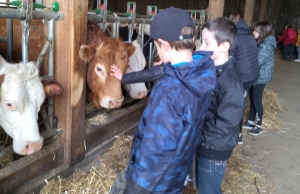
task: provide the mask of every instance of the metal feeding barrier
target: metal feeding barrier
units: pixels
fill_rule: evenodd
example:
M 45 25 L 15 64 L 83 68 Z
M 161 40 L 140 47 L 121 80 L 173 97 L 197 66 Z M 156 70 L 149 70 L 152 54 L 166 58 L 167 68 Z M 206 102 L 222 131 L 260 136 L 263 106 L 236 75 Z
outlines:
M 64 19 L 63 13 L 59 12 L 59 5 L 56 1 L 50 6 L 42 5 L 42 0 L 34 3 L 30 0 L 23 0 L 21 1 L 6 1 L 6 3 L 0 3 L 0 18 L 7 18 L 7 38 L 0 38 L 1 41 L 7 42 L 8 61 L 12 62 L 13 40 L 13 25 L 12 19 L 19 19 L 21 23 L 22 31 L 22 62 L 28 62 L 28 42 L 31 30 L 36 30 L 44 37 L 46 41 L 36 62 L 38 70 L 44 58 L 48 53 L 48 74 L 41 77 L 44 78 L 54 79 L 54 37 L 55 21 Z M 46 139 L 56 134 L 57 134 L 57 130 L 54 130 L 54 120 L 53 116 L 54 108 L 54 101 L 53 97 L 48 99 L 45 108 L 41 108 L 40 113 L 42 117 L 43 121 L 39 123 L 44 123 L 46 128 L 46 132 L 41 135 Z M 48 31 L 47 36 L 39 29 L 34 26 L 30 26 L 30 22 L 34 19 L 40 19 L 44 23 L 48 22 Z M 4 157 L 13 153 L 12 145 L 1 150 L 0 154 L 0 158 Z
M 144 46 L 144 30 L 146 24 L 151 24 L 152 19 L 156 15 L 158 10 L 156 5 L 148 5 L 147 8 L 146 15 L 140 15 L 136 13 L 136 8 L 137 6 L 135 2 L 127 2 L 127 10 L 125 13 L 121 13 L 113 12 L 107 9 L 107 0 L 97 0 L 97 8 L 88 12 L 88 20 L 93 22 L 97 22 L 100 28 L 104 31 L 106 30 L 105 24 L 108 22 L 112 23 L 112 28 L 111 37 L 115 38 L 119 38 L 119 31 L 120 23 L 126 23 L 128 26 L 128 41 L 131 42 L 132 40 L 133 29 L 135 24 L 138 24 L 138 32 L 141 38 L 141 43 L 140 45 L 143 50 Z M 207 14 L 206 10 L 184 10 L 190 13 L 195 25 L 195 39 L 201 39 L 201 34 L 200 32 L 205 22 L 210 19 Z M 153 58 L 157 56 L 157 52 L 155 46 L 154 48 L 152 42 L 150 42 L 149 59 L 149 67 L 151 67 Z M 163 9 L 159 9 L 160 12 Z

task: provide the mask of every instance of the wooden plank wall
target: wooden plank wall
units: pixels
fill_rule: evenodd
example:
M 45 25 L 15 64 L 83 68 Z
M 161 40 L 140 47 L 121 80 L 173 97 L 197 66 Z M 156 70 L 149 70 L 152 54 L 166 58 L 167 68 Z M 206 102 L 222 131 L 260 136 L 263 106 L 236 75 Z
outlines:
M 60 20 L 56 22 L 55 36 L 55 79 L 61 83 L 65 89 L 63 95 L 55 98 L 55 113 L 58 117 L 58 127 L 63 129 L 63 134 L 59 140 L 64 146 L 64 166 L 67 167 L 75 164 L 84 158 L 84 138 L 85 102 L 85 94 L 86 90 L 85 85 L 85 81 L 86 69 L 84 63 L 79 58 L 79 54 L 78 54 L 80 46 L 86 42 L 86 28 L 87 18 L 88 0 L 57 0 L 60 6 L 60 12 L 63 12 L 64 16 L 64 20 Z M 44 0 L 44 5 L 51 5 L 54 0 Z

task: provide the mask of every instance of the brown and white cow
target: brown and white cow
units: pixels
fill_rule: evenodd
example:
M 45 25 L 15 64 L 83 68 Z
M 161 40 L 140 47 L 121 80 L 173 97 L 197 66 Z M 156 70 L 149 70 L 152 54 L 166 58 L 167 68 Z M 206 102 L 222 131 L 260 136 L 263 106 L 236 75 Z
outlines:
M 63 91 L 62 87 L 58 82 L 45 80 L 43 85 L 39 76 L 39 72 L 34 62 L 12 64 L 8 63 L 0 54 L 0 124 L 4 130 L 13 140 L 13 149 L 17 154 L 26 155 L 33 154 L 41 149 L 43 142 L 43 138 L 40 136 L 38 124 L 37 120 L 40 107 L 44 101 L 46 96 L 53 96 L 61 94 Z
M 124 100 L 121 87 L 121 81 L 110 75 L 110 69 L 111 65 L 116 64 L 120 70 L 124 73 L 128 67 L 129 57 L 134 53 L 135 47 L 131 44 L 126 44 L 119 39 L 108 37 L 104 34 L 96 23 L 89 22 L 87 28 L 87 44 L 80 47 L 79 54 L 80 57 L 83 61 L 88 62 L 87 71 L 87 82 L 88 86 L 87 91 L 87 100 L 91 102 L 98 108 L 104 107 L 108 109 L 119 108 Z

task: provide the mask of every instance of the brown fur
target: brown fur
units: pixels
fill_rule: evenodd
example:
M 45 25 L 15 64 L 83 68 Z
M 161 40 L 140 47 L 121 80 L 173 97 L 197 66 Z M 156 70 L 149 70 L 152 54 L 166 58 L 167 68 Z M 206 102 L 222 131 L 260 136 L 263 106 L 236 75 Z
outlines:
M 31 28 L 28 43 L 28 61 L 35 61 L 37 60 L 39 55 L 46 40 L 44 38 L 35 28 Z M 22 59 L 22 30 L 21 23 L 18 19 L 14 19 L 13 22 L 13 60 L 12 62 L 18 63 L 23 60 Z M 7 33 L 6 32 L 7 27 L 6 20 L 5 18 L 0 18 L 0 36 L 2 37 L 6 37 Z M 40 21 L 42 20 L 32 20 L 30 23 L 30 27 L 34 26 L 40 30 L 43 31 L 44 27 L 44 24 Z M 0 53 L 6 60 L 7 58 L 7 44 L 1 41 L 0 46 Z M 40 69 L 40 75 L 44 75 L 47 74 L 47 68 L 42 65 Z M 44 34 L 47 35 L 47 32 Z

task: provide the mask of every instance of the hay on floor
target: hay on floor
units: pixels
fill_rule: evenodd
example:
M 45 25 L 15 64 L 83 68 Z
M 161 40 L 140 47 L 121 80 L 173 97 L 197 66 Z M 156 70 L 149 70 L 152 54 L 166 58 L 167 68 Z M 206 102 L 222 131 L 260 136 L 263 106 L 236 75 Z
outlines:
M 224 194 L 238 194 L 243 193 L 247 194 L 268 193 L 272 193 L 274 189 L 274 182 L 268 182 L 264 176 L 264 175 L 258 173 L 253 170 L 251 165 L 244 160 L 245 156 L 244 150 L 243 146 L 237 146 L 233 152 L 230 158 L 227 163 L 227 167 L 225 173 L 222 186 L 222 190 Z
M 46 183 L 45 187 L 40 192 L 40 194 L 58 194 L 81 193 L 92 193 L 107 194 L 109 191 L 116 177 L 117 173 L 124 169 L 127 165 L 130 152 L 132 137 L 128 136 L 121 136 L 116 138 L 116 140 L 112 148 L 110 148 L 108 152 L 102 156 L 99 160 L 101 160 L 101 165 L 97 167 L 93 167 L 90 171 L 84 172 L 79 170 L 73 174 L 72 178 L 64 179 L 60 177 L 54 179 Z M 259 193 L 270 193 L 273 189 L 273 185 L 264 180 L 264 177 L 259 175 L 251 169 L 251 165 L 247 164 L 243 159 L 243 152 L 242 148 L 238 147 L 234 150 L 232 157 L 229 160 L 225 174 L 222 189 L 224 194 L 239 193 Z M 197 190 L 195 188 L 188 185 L 184 190 L 184 194 L 197 194 Z
M 0 158 L 0 169 L 3 168 L 8 165 L 11 161 L 11 157 L 10 156 L 6 156 L 2 158 Z M 4 140 L 2 140 L 4 141 L 0 140 L 0 153 L 1 151 L 4 147 L 5 147 L 9 145 L 9 139 L 8 134 Z
M 116 177 L 117 173 L 124 169 L 127 166 L 130 153 L 130 149 L 132 140 L 132 136 L 118 136 L 112 147 L 99 159 L 101 165 L 96 167 L 92 167 L 91 171 L 85 172 L 79 170 L 73 174 L 71 180 L 62 179 L 61 177 L 56 178 L 46 183 L 45 187 L 40 191 L 40 194 L 58 194 L 62 193 L 66 194 L 73 193 L 88 193 L 93 194 L 95 193 L 104 194 L 108 193 Z
M 90 171 L 86 172 L 79 170 L 73 174 L 72 178 L 64 179 L 60 177 L 54 179 L 46 183 L 45 187 L 41 190 L 40 194 L 51 194 L 55 193 L 59 194 L 80 193 L 98 193 L 104 194 L 108 193 L 116 177 L 117 173 L 124 169 L 128 163 L 132 138 L 131 136 L 118 136 L 113 146 L 102 156 L 98 159 L 101 165 L 92 167 Z M 274 185 L 272 183 L 268 183 L 263 176 L 252 170 L 251 165 L 247 164 L 244 159 L 244 151 L 242 147 L 236 147 L 228 162 L 223 182 L 222 189 L 224 194 L 255 193 L 272 193 Z M 265 89 L 263 99 L 264 111 L 263 126 L 266 130 L 275 129 L 279 129 L 280 122 L 275 115 L 285 110 L 277 96 L 277 94 L 270 90 Z M 184 194 L 197 194 L 197 190 L 189 185 L 184 189 Z M 249 105 L 245 114 L 245 118 L 249 113 Z
M 279 100 L 277 94 L 274 92 L 268 89 L 265 89 L 263 95 L 263 105 L 264 109 L 263 120 L 262 124 L 264 130 L 279 130 L 280 128 L 280 124 L 282 124 L 282 122 L 281 120 L 277 118 L 277 114 L 287 110 L 287 108 L 282 105 L 281 100 Z M 249 100 L 248 101 L 248 102 L 244 116 L 244 117 L 245 122 L 248 118 L 250 109 Z

